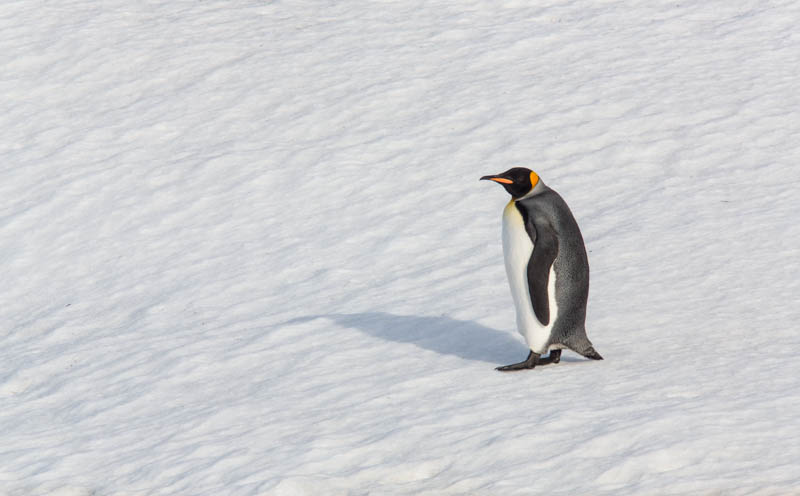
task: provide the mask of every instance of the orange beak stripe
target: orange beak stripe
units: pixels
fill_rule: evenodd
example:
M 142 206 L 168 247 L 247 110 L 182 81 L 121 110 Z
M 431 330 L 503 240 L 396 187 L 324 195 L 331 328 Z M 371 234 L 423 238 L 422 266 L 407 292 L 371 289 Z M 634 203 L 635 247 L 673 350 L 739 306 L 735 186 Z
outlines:
M 507 184 L 511 184 L 514 182 L 510 180 L 503 178 L 489 178 L 493 181 L 495 181 L 499 183 Z

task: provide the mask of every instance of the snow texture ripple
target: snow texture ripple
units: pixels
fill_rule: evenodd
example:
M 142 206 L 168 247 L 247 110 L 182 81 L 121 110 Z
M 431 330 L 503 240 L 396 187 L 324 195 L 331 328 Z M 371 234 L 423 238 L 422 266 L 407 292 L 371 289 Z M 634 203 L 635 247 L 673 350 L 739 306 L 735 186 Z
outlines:
M 0 494 L 83 495 L 648 494 L 783 495 L 800 493 L 800 374 L 797 296 L 800 292 L 800 179 L 800 6 L 794 1 L 687 2 L 554 0 L 536 5 L 519 1 L 347 2 L 10 0 L 0 6 L 0 263 L 4 283 L 0 296 Z M 498 374 L 492 367 L 521 360 L 528 352 L 514 328 L 514 313 L 503 268 L 499 224 L 506 193 L 477 179 L 513 166 L 531 167 L 567 200 L 586 237 L 592 273 L 587 329 L 604 362 L 592 362 L 567 352 L 560 364 L 517 374 Z

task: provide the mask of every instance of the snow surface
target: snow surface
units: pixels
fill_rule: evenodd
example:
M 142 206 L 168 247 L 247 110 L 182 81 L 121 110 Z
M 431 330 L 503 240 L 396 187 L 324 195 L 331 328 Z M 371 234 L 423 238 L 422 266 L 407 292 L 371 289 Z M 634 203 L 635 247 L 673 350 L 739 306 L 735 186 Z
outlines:
M 800 374 L 797 295 L 800 291 L 800 179 L 800 4 L 794 1 L 467 1 L 349 2 L 8 0 L 0 5 L 0 266 L 4 283 L 0 298 L 0 494 L 84 495 L 673 494 L 800 495 Z M 560 364 L 509 375 L 492 368 L 525 358 L 501 260 L 500 217 L 507 195 L 478 177 L 514 166 L 530 166 L 568 201 L 586 238 L 592 272 L 588 334 L 606 361 L 594 363 L 567 351 Z

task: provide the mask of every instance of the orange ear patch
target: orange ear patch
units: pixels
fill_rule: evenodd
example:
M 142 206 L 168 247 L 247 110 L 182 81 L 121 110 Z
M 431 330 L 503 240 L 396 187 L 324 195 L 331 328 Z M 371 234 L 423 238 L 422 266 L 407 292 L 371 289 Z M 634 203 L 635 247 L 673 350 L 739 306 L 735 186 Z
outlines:
M 539 180 L 539 177 L 535 172 L 531 171 L 530 175 L 531 189 L 533 189 L 537 184 Z

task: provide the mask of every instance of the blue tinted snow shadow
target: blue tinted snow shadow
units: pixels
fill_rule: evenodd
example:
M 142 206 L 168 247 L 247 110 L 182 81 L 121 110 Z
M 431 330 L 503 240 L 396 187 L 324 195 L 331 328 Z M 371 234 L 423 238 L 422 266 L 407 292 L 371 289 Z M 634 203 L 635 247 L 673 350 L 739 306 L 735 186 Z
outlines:
M 318 318 L 330 319 L 342 327 L 352 328 L 385 340 L 401 343 L 409 343 L 445 355 L 453 355 L 464 359 L 497 364 L 511 363 L 524 359 L 528 352 L 527 348 L 521 340 L 515 339 L 511 333 L 495 330 L 474 322 L 458 320 L 443 316 L 439 317 L 428 317 L 408 315 L 397 315 L 379 312 L 318 315 L 293 319 L 292 322 L 308 321 Z

